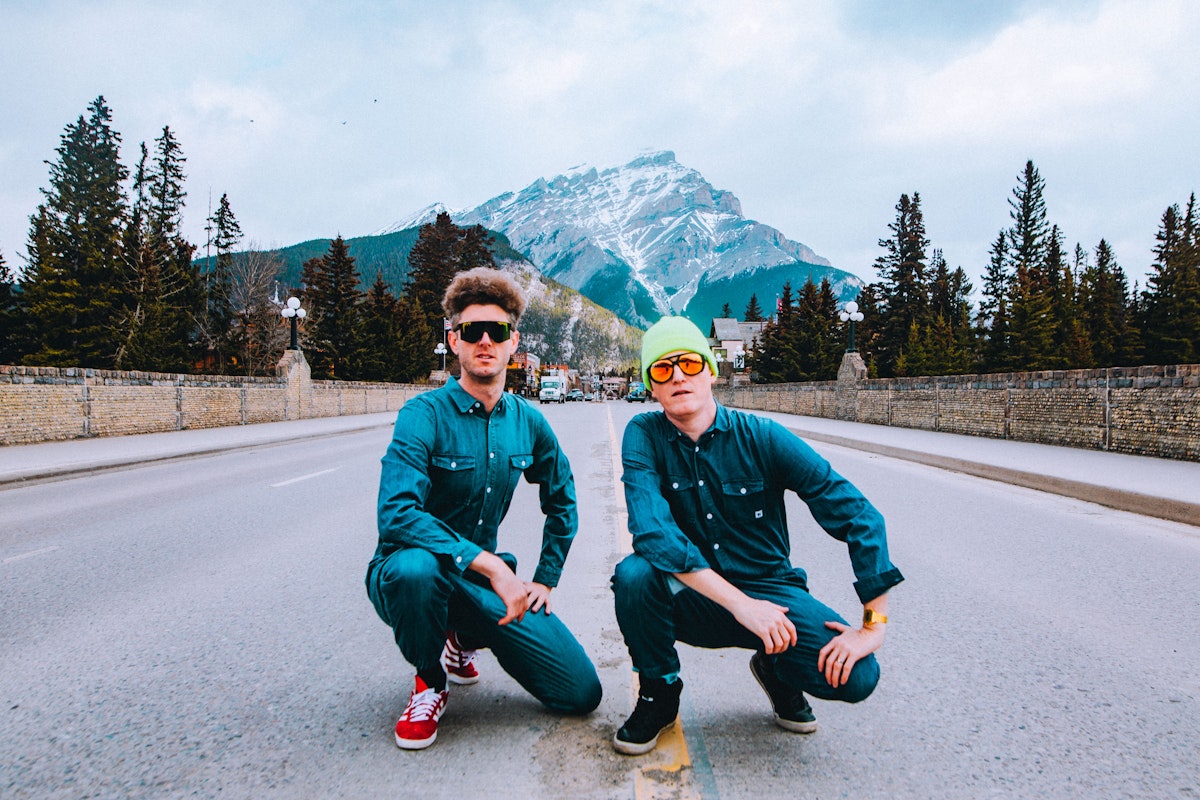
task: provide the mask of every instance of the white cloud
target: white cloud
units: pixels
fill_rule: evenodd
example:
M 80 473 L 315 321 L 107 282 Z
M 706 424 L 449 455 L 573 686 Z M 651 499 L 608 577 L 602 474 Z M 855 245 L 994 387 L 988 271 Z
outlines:
M 877 71 L 880 88 L 873 97 L 878 139 L 901 145 L 923 145 L 943 141 L 971 147 L 976 143 L 1033 142 L 1062 145 L 1097 136 L 1135 136 L 1142 111 L 1150 114 L 1169 95 L 1179 60 L 1194 61 L 1195 36 L 1200 30 L 1200 6 L 1179 0 L 1157 2 L 1109 2 L 1089 14 L 1044 11 L 1016 22 L 977 48 L 932 69 L 913 63 L 890 67 L 891 77 Z

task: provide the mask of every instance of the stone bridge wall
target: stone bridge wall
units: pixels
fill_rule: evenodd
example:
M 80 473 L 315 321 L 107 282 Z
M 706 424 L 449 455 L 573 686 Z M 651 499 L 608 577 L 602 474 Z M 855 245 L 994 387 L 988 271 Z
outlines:
M 431 387 L 425 386 L 379 383 L 311 380 L 309 367 L 300 351 L 287 351 L 278 365 L 276 378 L 207 376 L 67 368 L 0 366 L 0 446 L 77 438 L 182 430 L 320 417 L 362 414 L 398 410 L 408 398 Z
M 718 399 L 729 406 L 965 434 L 1196 461 L 1200 461 L 1200 365 L 1188 365 L 867 380 L 856 353 L 847 354 L 837 381 L 811 383 L 725 386 L 718 388 Z

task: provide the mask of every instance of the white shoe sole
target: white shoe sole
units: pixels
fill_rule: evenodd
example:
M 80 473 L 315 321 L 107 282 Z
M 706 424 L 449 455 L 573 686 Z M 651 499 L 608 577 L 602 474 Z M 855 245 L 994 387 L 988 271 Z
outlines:
M 617 738 L 614 733 L 613 746 L 616 752 L 625 755 L 641 755 L 649 752 L 656 747 L 659 737 L 665 732 L 675 726 L 675 720 L 660 729 L 661 730 L 650 741 L 643 743 L 626 742 Z
M 403 739 L 398 735 L 394 735 L 395 742 L 398 748 L 405 750 L 418 750 L 427 748 L 435 741 L 437 737 L 436 731 L 432 736 L 422 740 Z

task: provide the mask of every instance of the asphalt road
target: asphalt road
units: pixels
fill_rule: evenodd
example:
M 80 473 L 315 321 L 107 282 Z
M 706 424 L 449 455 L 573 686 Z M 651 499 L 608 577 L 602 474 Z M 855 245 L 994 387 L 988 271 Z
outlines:
M 388 428 L 168 462 L 0 491 L 0 796 L 7 798 L 148 797 L 642 797 L 666 794 L 729 798 L 1200 797 L 1200 640 L 1197 636 L 1200 530 L 830 445 L 815 446 L 871 497 L 888 518 L 893 559 L 909 579 L 893 592 L 888 640 L 880 654 L 884 677 L 875 695 L 857 707 L 813 701 L 821 728 L 814 736 L 791 735 L 772 726 L 766 699 L 748 674 L 748 652 L 683 649 L 685 765 L 674 783 L 654 774 L 664 762 L 616 756 L 607 741 L 630 707 L 630 672 L 613 616 L 608 577 L 624 549 L 622 499 L 615 490 L 612 447 L 629 416 L 648 407 L 614 402 L 543 407 L 573 462 L 582 524 L 554 601 L 599 668 L 606 693 L 601 707 L 587 719 L 560 718 L 545 712 L 482 654 L 482 683 L 453 690 L 437 743 L 426 752 L 401 752 L 391 743 L 391 729 L 407 698 L 412 676 L 366 598 L 361 576 L 375 545 L 374 498 Z M 793 559 L 808 570 L 813 593 L 854 618 L 857 606 L 844 547 L 822 534 L 793 497 Z M 524 484 L 500 536 L 530 574 L 541 537 L 535 491 Z

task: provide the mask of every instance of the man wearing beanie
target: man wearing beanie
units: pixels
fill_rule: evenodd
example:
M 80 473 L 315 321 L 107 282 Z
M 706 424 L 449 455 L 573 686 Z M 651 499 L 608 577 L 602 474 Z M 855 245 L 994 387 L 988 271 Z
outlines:
M 663 410 L 639 414 L 626 427 L 622 447 L 623 476 L 634 552 L 618 564 L 612 579 L 617 619 L 640 681 L 639 698 L 633 712 L 613 738 L 614 749 L 629 756 L 649 752 L 677 717 L 682 684 L 676 641 L 707 648 L 742 647 L 753 651 L 749 670 L 769 698 L 777 726 L 796 733 L 814 733 L 817 723 L 804 693 L 826 700 L 858 702 L 873 693 L 880 670 L 874 652 L 882 645 L 887 618 L 887 591 L 904 579 L 888 558 L 884 519 L 862 494 L 798 437 L 771 420 L 727 409 L 716 402 L 712 389 L 718 367 L 705 336 L 685 317 L 666 317 L 650 328 L 643 338 L 642 377 Z M 806 571 L 792 565 L 784 501 L 784 490 L 795 491 L 827 534 L 846 543 L 863 609 L 863 624 L 857 628 L 808 593 Z

